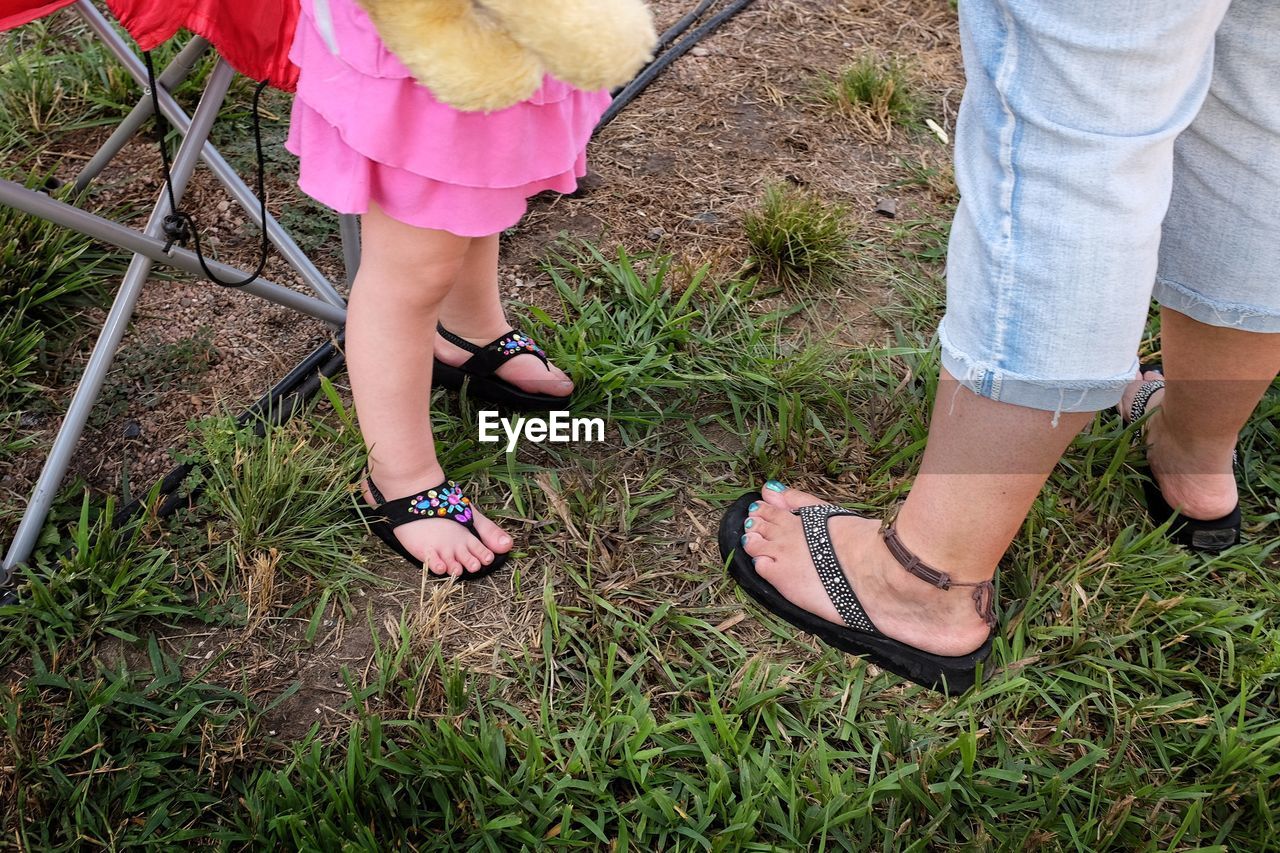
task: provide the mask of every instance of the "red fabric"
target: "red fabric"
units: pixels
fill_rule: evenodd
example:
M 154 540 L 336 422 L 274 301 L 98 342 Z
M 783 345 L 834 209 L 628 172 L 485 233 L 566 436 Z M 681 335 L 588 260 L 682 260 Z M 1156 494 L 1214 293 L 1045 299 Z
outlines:
M 107 0 L 111 10 L 143 50 L 149 50 L 172 37 L 179 29 L 186 28 L 206 38 L 236 70 L 256 80 L 269 80 L 272 86 L 289 91 L 296 88 L 298 69 L 287 59 L 299 13 L 299 0 Z
M 74 0 L 10 0 L 0 0 L 0 32 L 15 28 L 52 13 L 63 7 L 71 4 Z
M 185 28 L 205 37 L 236 70 L 256 80 L 268 79 L 274 87 L 290 91 L 296 88 L 298 69 L 287 59 L 299 14 L 299 0 L 108 0 L 109 8 L 143 50 L 153 49 Z M 0 0 L 0 32 L 19 26 L 71 4 L 75 0 Z

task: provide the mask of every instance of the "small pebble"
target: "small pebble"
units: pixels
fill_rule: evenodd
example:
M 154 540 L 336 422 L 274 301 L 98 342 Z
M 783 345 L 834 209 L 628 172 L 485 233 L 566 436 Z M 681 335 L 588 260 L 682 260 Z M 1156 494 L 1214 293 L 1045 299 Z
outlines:
M 693 56 L 704 57 L 709 55 L 711 51 L 707 48 L 702 46 L 695 46 L 689 51 Z
M 140 423 L 135 420 L 130 420 L 126 422 L 123 431 L 123 437 L 126 439 L 135 439 L 141 436 L 142 430 Z
M 663 238 L 666 234 L 665 228 L 660 227 L 655 227 L 649 231 L 647 236 L 650 241 L 657 241 Z
M 880 215 L 890 218 L 895 218 L 897 210 L 897 203 L 895 199 L 887 198 L 882 198 L 878 200 L 875 208 L 875 212 Z
M 711 211 L 706 211 L 694 217 L 695 221 L 701 224 L 713 225 L 719 223 L 720 219 L 719 215 Z

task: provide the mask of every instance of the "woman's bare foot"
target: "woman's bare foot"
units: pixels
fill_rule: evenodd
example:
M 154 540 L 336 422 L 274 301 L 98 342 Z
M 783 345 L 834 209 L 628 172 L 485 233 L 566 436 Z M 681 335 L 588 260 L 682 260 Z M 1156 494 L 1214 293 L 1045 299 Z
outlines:
M 478 538 L 456 521 L 445 518 L 425 519 L 396 527 L 394 533 L 402 545 L 423 563 L 424 569 L 436 577 L 459 577 L 466 573 L 474 572 L 492 563 L 496 554 L 509 552 L 514 545 L 510 537 L 473 507 L 473 518 Z M 430 469 L 420 472 L 409 480 L 380 470 L 375 481 L 381 494 L 389 500 L 408 496 L 445 480 L 444 472 L 437 464 Z M 367 478 L 361 484 L 364 500 L 371 506 L 376 506 Z
M 553 364 L 543 365 L 538 358 L 528 355 L 511 357 L 496 372 L 497 376 L 528 392 L 568 398 L 574 390 L 574 383 L 560 368 Z M 479 346 L 484 346 L 502 336 L 512 328 L 503 321 L 500 327 L 474 328 L 462 324 L 454 325 L 445 324 L 449 331 Z M 472 354 L 444 339 L 437 330 L 435 338 L 435 359 L 456 368 L 471 358 Z
M 1185 517 L 1201 520 L 1214 520 L 1232 512 L 1239 501 L 1232 460 L 1232 448 L 1219 446 L 1209 447 L 1189 437 L 1179 436 L 1166 420 L 1160 405 L 1165 392 L 1159 389 L 1148 399 L 1147 410 L 1150 414 L 1144 425 L 1147 460 L 1166 502 Z M 1133 398 L 1142 383 L 1162 378 L 1161 372 L 1152 370 L 1142 373 L 1129 385 L 1122 398 L 1121 411 L 1127 416 Z
M 954 656 L 971 653 L 986 641 L 990 630 L 979 616 L 967 589 L 940 590 L 908 573 L 890 555 L 879 534 L 880 523 L 876 520 L 851 517 L 832 517 L 830 525 L 833 546 L 849 582 L 871 621 L 883 634 L 929 653 Z M 756 571 L 792 603 L 830 622 L 844 624 L 820 581 L 807 547 L 800 518 L 792 512 L 800 507 L 825 503 L 815 496 L 771 481 L 762 491 L 763 498 L 750 509 L 744 549 L 753 558 Z

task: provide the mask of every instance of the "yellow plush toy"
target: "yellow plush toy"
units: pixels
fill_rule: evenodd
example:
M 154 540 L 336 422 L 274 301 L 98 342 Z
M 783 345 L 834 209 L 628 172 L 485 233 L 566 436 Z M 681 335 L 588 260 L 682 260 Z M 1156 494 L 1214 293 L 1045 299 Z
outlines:
M 506 108 L 530 97 L 540 87 L 544 73 L 587 91 L 625 84 L 649 60 L 656 40 L 652 15 L 642 0 L 359 0 L 373 21 L 384 43 L 439 100 L 463 111 L 490 111 Z

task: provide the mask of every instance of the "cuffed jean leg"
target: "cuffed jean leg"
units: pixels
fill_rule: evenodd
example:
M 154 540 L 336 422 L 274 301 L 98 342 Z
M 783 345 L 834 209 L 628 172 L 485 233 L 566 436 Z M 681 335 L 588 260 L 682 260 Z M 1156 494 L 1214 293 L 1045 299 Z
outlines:
M 1207 98 L 1196 118 L 1175 144 L 1173 194 L 1165 220 L 1155 291 L 1157 302 L 1203 323 L 1255 332 L 1280 333 L 1280 65 L 1280 4 L 1272 0 L 1234 0 L 1217 34 L 1213 78 Z
M 939 330 L 945 369 L 975 392 L 992 399 L 1050 411 L 1092 411 L 1114 406 L 1137 369 L 1136 354 L 1150 303 L 1164 217 L 1171 192 L 1174 140 L 1194 120 L 1210 86 L 1215 33 L 1228 6 L 1227 0 L 1091 0 L 1049 4 L 1032 0 L 960 0 L 960 21 L 967 82 L 956 131 L 956 172 L 961 198 L 952 228 L 948 259 L 947 311 Z

